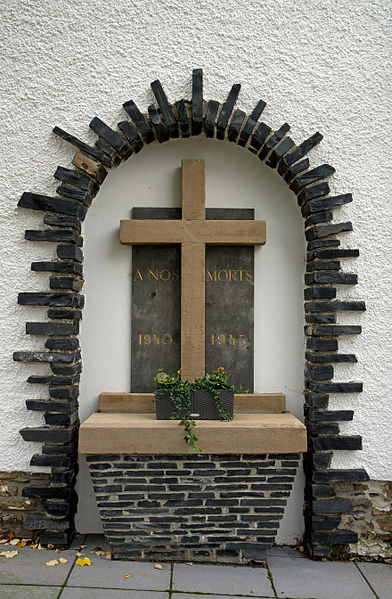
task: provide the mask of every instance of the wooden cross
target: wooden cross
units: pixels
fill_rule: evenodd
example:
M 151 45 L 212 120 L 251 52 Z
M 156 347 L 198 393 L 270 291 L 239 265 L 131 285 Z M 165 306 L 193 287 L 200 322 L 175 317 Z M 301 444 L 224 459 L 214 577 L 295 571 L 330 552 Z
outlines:
M 154 245 L 181 244 L 181 367 L 183 380 L 193 380 L 205 374 L 205 245 L 263 245 L 266 240 L 266 228 L 265 221 L 224 220 L 205 220 L 205 164 L 203 159 L 183 159 L 182 164 L 182 220 L 121 220 L 120 225 L 120 242 L 124 244 L 141 245 Z

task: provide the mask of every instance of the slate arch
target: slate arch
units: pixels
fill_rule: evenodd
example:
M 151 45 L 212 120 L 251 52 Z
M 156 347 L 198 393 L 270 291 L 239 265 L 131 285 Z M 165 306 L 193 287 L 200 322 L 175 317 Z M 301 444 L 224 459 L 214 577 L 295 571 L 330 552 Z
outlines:
M 333 210 L 353 200 L 350 193 L 331 196 L 327 180 L 336 170 L 327 163 L 311 169 L 307 153 L 323 139 L 319 131 L 298 145 L 288 135 L 290 128 L 286 122 L 276 132 L 260 119 L 266 104 L 260 99 L 250 116 L 235 107 L 240 90 L 240 84 L 234 84 L 224 103 L 203 100 L 203 70 L 195 69 L 192 78 L 192 99 L 181 99 L 170 105 L 159 80 L 150 84 L 157 103 L 149 106 L 147 115 L 142 113 L 132 100 L 122 104 L 130 120 L 121 121 L 116 132 L 96 116 L 89 125 L 98 137 L 93 147 L 57 127 L 54 133 L 77 148 L 73 161 L 74 170 L 58 166 L 53 176 L 60 182 L 56 198 L 25 191 L 18 203 L 19 207 L 45 212 L 43 221 L 47 228 L 37 231 L 25 231 L 25 238 L 32 241 L 49 241 L 57 243 L 57 261 L 31 263 L 32 270 L 52 273 L 49 283 L 50 290 L 37 293 L 19 293 L 18 304 L 48 307 L 48 322 L 26 323 L 26 333 L 47 337 L 44 351 L 19 351 L 14 354 L 15 361 L 50 363 L 51 376 L 29 376 L 28 382 L 48 385 L 50 399 L 26 400 L 27 409 L 44 412 L 46 427 L 21 429 L 24 440 L 43 442 L 42 453 L 31 457 L 31 465 L 51 466 L 51 481 L 49 485 L 24 487 L 23 496 L 42 498 L 47 518 L 26 517 L 26 526 L 34 530 L 41 529 L 41 543 L 67 544 L 73 531 L 73 518 L 76 502 L 74 483 L 76 472 L 79 382 L 82 365 L 78 335 L 84 300 L 81 294 L 83 267 L 81 224 L 108 171 L 153 142 L 163 143 L 171 139 L 202 135 L 235 143 L 253 153 L 281 176 L 294 193 L 303 216 L 307 250 L 307 264 L 305 278 L 305 328 L 306 342 L 304 398 L 309 450 L 304 460 L 306 479 L 305 507 L 306 541 L 313 556 L 330 556 L 334 545 L 357 542 L 356 533 L 338 529 L 342 514 L 351 512 L 351 501 L 334 497 L 333 482 L 369 480 L 365 470 L 338 470 L 329 468 L 333 450 L 361 450 L 362 442 L 360 435 L 340 435 L 338 422 L 353 420 L 353 410 L 328 411 L 329 394 L 361 392 L 363 384 L 356 382 L 333 382 L 333 363 L 356 362 L 355 354 L 338 354 L 338 336 L 361 333 L 361 326 L 336 324 L 339 311 L 363 311 L 366 307 L 363 301 L 339 301 L 336 285 L 356 285 L 357 275 L 341 271 L 340 259 L 358 257 L 358 249 L 340 249 L 339 234 L 353 230 L 350 222 L 333 223 Z

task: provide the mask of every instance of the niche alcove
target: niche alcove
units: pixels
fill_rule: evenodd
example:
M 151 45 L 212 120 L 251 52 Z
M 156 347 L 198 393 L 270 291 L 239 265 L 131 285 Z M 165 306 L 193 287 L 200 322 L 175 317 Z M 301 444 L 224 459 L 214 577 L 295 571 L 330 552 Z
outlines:
M 27 322 L 26 334 L 47 336 L 45 351 L 19 351 L 14 354 L 14 360 L 26 362 L 47 362 L 52 372 L 50 376 L 30 376 L 28 381 L 49 386 L 49 399 L 27 399 L 27 408 L 45 413 L 45 426 L 24 429 L 20 432 L 26 441 L 43 442 L 42 454 L 33 456 L 30 464 L 52 467 L 52 477 L 49 485 L 25 487 L 23 495 L 42 499 L 47 518 L 28 517 L 25 525 L 34 530 L 44 530 L 40 537 L 43 543 L 67 544 L 73 531 L 75 463 L 81 355 L 77 338 L 84 300 L 80 294 L 83 257 L 80 234 L 81 224 L 109 169 L 132 157 L 129 163 L 146 153 L 150 143 L 204 135 L 208 138 L 230 141 L 256 155 L 252 160 L 260 167 L 261 161 L 278 173 L 276 186 L 285 182 L 293 192 L 293 204 L 298 203 L 304 222 L 307 245 L 305 284 L 306 359 L 305 366 L 305 414 L 308 431 L 309 451 L 305 460 L 305 472 L 307 477 L 305 518 L 307 544 L 313 556 L 330 556 L 333 546 L 356 541 L 356 534 L 339 528 L 341 514 L 351 511 L 351 501 L 333 498 L 331 482 L 339 480 L 367 480 L 367 473 L 361 470 L 334 470 L 329 468 L 333 450 L 361 450 L 361 436 L 339 435 L 339 421 L 353 419 L 353 410 L 328 410 L 329 393 L 356 393 L 362 390 L 361 382 L 334 382 L 333 363 L 357 361 L 355 355 L 338 353 L 338 336 L 360 334 L 360 327 L 336 324 L 339 311 L 365 310 L 364 302 L 337 300 L 339 285 L 356 285 L 357 275 L 342 272 L 340 259 L 358 256 L 358 249 L 340 248 L 340 235 L 353 229 L 350 222 L 333 222 L 334 210 L 352 200 L 351 193 L 329 196 L 329 187 L 325 179 L 333 174 L 334 168 L 326 164 L 310 169 L 307 154 L 323 137 L 317 132 L 298 145 L 289 136 L 287 122 L 275 131 L 260 119 L 266 103 L 260 100 L 250 116 L 235 107 L 241 86 L 234 85 L 225 102 L 204 101 L 201 69 L 193 71 L 191 101 L 182 99 L 170 105 L 159 81 L 150 84 L 157 103 L 148 107 L 148 116 L 143 115 L 131 100 L 123 105 L 130 120 L 121 121 L 116 132 L 95 116 L 89 126 L 99 137 L 92 147 L 56 126 L 53 132 L 78 149 L 73 161 L 74 169 L 58 167 L 54 175 L 60 182 L 57 192 L 60 197 L 51 197 L 29 192 L 23 194 L 18 205 L 22 208 L 43 211 L 45 228 L 40 231 L 26 231 L 26 239 L 57 242 L 57 261 L 32 263 L 32 270 L 55 273 L 49 280 L 50 290 L 39 293 L 20 293 L 17 301 L 22 305 L 48 307 L 48 322 Z M 130 200 L 127 210 L 138 203 Z M 175 147 L 171 142 L 165 148 Z

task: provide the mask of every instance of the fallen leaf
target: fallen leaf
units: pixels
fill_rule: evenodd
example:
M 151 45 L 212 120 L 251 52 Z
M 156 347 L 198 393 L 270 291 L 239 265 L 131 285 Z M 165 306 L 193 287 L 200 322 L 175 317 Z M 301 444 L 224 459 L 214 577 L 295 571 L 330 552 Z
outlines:
M 12 540 L 10 540 L 10 544 L 13 545 L 17 545 L 20 541 L 20 539 L 16 538 L 12 538 Z
M 295 561 L 297 558 L 296 557 L 292 557 L 291 560 Z
M 52 560 L 51 560 L 47 562 L 46 563 L 47 566 L 54 566 L 59 564 L 59 561 L 55 559 L 54 559 Z
M 123 576 L 123 577 L 127 579 L 128 578 L 132 577 L 132 574 L 130 573 L 128 573 Z
M 88 546 L 86 545 L 82 545 L 81 544 L 80 549 L 84 549 Z
M 8 534 L 8 538 L 10 539 L 14 538 L 15 535 L 13 531 L 9 531 Z
M 83 566 L 89 566 L 91 565 L 91 561 L 88 557 L 84 557 L 86 558 L 76 560 L 76 565 Z
M 21 542 L 17 543 L 17 547 L 22 547 L 22 548 L 26 546 L 26 541 L 22 541 L 24 540 L 20 541 Z
M 16 550 L 12 551 L 4 551 L 0 553 L 0 556 L 3 556 L 8 559 L 8 558 L 12 558 L 18 554 L 18 551 Z
M 157 563 L 158 564 L 154 564 L 154 568 L 159 570 L 163 570 L 163 566 L 161 564 Z
M 22 538 L 23 539 L 20 541 L 25 542 L 27 543 L 31 541 L 31 538 Z
M 38 546 L 38 544 L 36 543 L 32 544 L 29 546 L 34 549 L 36 549 Z
M 55 548 L 55 552 L 56 554 L 60 552 L 60 549 L 57 548 L 56 550 Z
M 187 566 L 188 565 L 192 566 L 193 564 L 193 562 L 185 562 Z
M 38 545 L 37 550 L 43 550 L 43 548 L 39 542 Z
M 8 544 L 9 540 L 7 537 L 6 539 L 2 539 L 0 540 L 0 544 Z
M 138 575 L 139 574 L 144 577 L 147 578 L 148 576 L 147 574 L 141 571 L 138 571 Z
M 68 562 L 68 560 L 62 557 L 60 557 L 59 560 L 60 563 L 64 564 Z
M 105 556 L 106 554 L 106 552 L 104 551 L 98 550 L 96 551 L 91 551 L 91 553 L 93 553 L 98 556 Z
M 75 554 L 77 557 L 81 557 L 85 555 L 84 553 L 78 552 Z
M 54 549 L 54 545 L 52 544 L 48 544 L 47 547 L 49 549 Z

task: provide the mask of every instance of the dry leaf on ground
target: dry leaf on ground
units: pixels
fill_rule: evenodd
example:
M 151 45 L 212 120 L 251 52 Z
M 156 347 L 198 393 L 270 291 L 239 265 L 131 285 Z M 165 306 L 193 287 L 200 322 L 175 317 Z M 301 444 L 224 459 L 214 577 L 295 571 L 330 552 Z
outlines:
M 90 566 L 91 564 L 91 560 L 87 557 L 82 558 L 84 559 L 80 559 L 76 560 L 76 565 L 83 566 Z
M 15 557 L 18 553 L 18 551 L 16 550 L 12 551 L 4 551 L 0 553 L 0 556 L 2 556 L 8 559 L 8 558 L 12 558 Z
M 7 535 L 9 539 L 12 539 L 15 535 L 13 531 L 9 531 Z
M 52 560 L 51 560 L 47 562 L 46 563 L 47 566 L 54 566 L 59 564 L 59 561 L 55 559 L 54 559 Z
M 16 538 L 12 538 L 12 540 L 10 542 L 11 545 L 17 545 L 20 541 L 20 539 Z
M 54 549 L 54 545 L 52 544 L 48 544 L 47 547 L 49 549 Z
M 85 549 L 87 546 L 88 545 L 80 545 L 80 549 Z
M 0 544 L 7 544 L 9 543 L 9 539 L 7 537 L 6 539 L 2 539 L 0 540 Z
M 161 564 L 157 563 L 155 565 L 154 563 L 154 568 L 159 570 L 163 570 L 163 566 Z
M 68 562 L 68 560 L 62 557 L 60 557 L 59 560 L 60 563 L 64 564 Z
M 78 557 L 81 557 L 85 555 L 85 554 L 80 552 L 76 552 L 76 554 L 74 554 Z
M 132 574 L 130 573 L 128 573 L 123 576 L 123 577 L 127 579 L 128 578 L 132 577 Z

